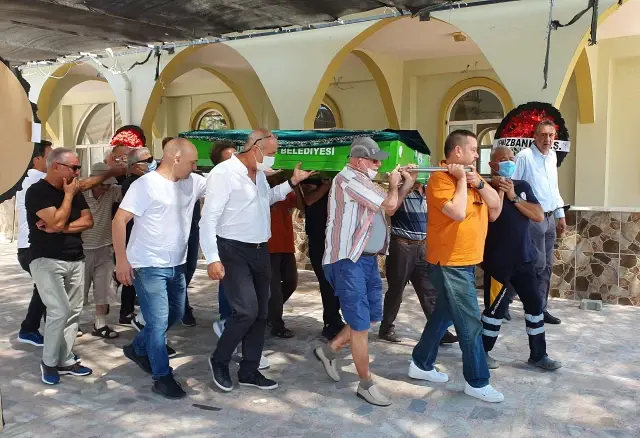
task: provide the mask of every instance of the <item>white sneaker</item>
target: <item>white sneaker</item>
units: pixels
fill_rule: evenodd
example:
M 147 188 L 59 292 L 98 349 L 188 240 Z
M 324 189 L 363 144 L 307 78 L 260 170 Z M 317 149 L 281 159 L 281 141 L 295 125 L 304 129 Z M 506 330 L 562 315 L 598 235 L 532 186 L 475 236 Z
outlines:
M 464 392 L 468 395 L 489 403 L 499 403 L 504 401 L 504 395 L 494 389 L 491 385 L 487 385 L 481 388 L 476 388 L 472 387 L 465 381 L 465 387 Z
M 269 368 L 270 368 L 270 364 L 268 360 L 265 356 L 261 355 L 260 363 L 258 369 L 261 370 L 265 370 Z M 238 361 L 238 363 L 242 361 L 242 353 L 240 352 L 239 351 L 236 357 Z
M 436 383 L 443 383 L 448 382 L 449 378 L 447 374 L 439 372 L 435 367 L 431 371 L 427 371 L 420 369 L 412 360 L 410 363 L 408 374 L 410 378 L 419 380 L 423 380 Z
M 214 321 L 213 324 L 213 329 L 215 333 L 218 337 L 219 339 L 224 331 L 226 323 L 226 320 L 221 320 L 219 321 Z

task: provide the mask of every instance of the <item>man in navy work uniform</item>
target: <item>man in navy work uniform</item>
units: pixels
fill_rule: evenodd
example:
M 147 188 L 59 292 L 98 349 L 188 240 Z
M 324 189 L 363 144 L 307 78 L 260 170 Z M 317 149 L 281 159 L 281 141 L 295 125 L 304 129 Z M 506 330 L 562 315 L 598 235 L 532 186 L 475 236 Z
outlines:
M 497 147 L 492 153 L 490 165 L 493 174 L 492 184 L 498 192 L 502 206 L 502 211 L 496 221 L 489 224 L 485 247 L 483 266 L 484 271 L 485 309 L 482 316 L 483 330 L 482 338 L 489 368 L 494 369 L 499 366 L 496 360 L 488 355 L 495 345 L 508 303 L 506 296 L 508 287 L 518 294 L 524 306 L 526 330 L 529 337 L 530 355 L 528 364 L 547 370 L 555 370 L 561 367 L 561 363 L 550 359 L 546 353 L 546 347 L 543 309 L 544 303 L 543 296 L 538 293 L 540 281 L 535 269 L 536 251 L 531 240 L 530 229 L 530 221 L 541 223 L 544 219 L 543 210 L 529 185 L 526 181 L 510 179 L 515 169 L 513 150 L 506 147 Z

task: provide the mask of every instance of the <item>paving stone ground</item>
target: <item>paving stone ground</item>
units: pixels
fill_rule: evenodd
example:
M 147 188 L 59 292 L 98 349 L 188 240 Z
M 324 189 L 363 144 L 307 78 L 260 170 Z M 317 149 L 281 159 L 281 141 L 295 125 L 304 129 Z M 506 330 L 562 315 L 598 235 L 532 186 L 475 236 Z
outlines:
M 372 368 L 383 391 L 393 399 L 393 406 L 382 408 L 370 406 L 354 395 L 358 380 L 348 349 L 340 355 L 341 383 L 330 382 L 311 352 L 320 342 L 322 308 L 313 272 L 300 271 L 300 287 L 285 308 L 285 320 L 298 335 L 292 340 L 266 339 L 265 352 L 272 366 L 266 374 L 280 383 L 278 390 L 265 392 L 239 387 L 227 395 L 214 388 L 206 360 L 217 340 L 210 327 L 217 316 L 217 285 L 207 279 L 205 269 L 199 269 L 189 293 L 198 323 L 197 328 L 176 327 L 169 332 L 170 341 L 180 354 L 170 362 L 189 397 L 179 401 L 168 401 L 150 392 L 151 379 L 124 357 L 120 348 L 134 337 L 134 329 L 116 325 L 121 337 L 109 342 L 86 334 L 78 339 L 75 350 L 95 372 L 88 378 L 63 376 L 61 384 L 50 388 L 39 381 L 40 349 L 17 343 L 16 336 L 30 297 L 31 283 L 16 261 L 14 244 L 0 244 L 0 277 L 3 283 L 0 298 L 0 385 L 6 425 L 3 436 L 15 437 L 365 437 L 640 437 L 640 344 L 638 340 L 640 309 L 606 305 L 601 313 L 578 310 L 578 302 L 554 300 L 550 306 L 564 324 L 547 327 L 548 353 L 565 364 L 559 372 L 547 373 L 526 366 L 528 347 L 523 314 L 520 304 L 513 305 L 513 321 L 504 325 L 494 354 L 502 366 L 492 373 L 492 384 L 505 393 L 506 401 L 495 406 L 464 396 L 460 348 L 456 346 L 441 348 L 437 366 L 452 377 L 447 384 L 420 384 L 407 378 L 408 360 L 425 322 L 413 290 L 408 286 L 397 324 L 399 334 L 407 339 L 397 346 L 379 341 L 373 329 L 369 339 Z M 90 329 L 93 314 L 91 307 L 84 308 L 82 326 Z M 118 306 L 113 306 L 110 322 L 117 323 Z M 231 366 L 234 379 L 237 365 Z

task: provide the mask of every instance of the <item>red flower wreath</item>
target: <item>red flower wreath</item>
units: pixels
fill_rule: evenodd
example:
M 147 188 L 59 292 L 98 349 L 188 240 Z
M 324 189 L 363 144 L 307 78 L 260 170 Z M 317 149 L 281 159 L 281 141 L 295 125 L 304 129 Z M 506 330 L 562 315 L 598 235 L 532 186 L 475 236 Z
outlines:
M 560 129 L 555 120 L 544 110 L 533 109 L 522 111 L 509 120 L 507 124 L 501 132 L 501 138 L 533 138 L 535 133 L 535 127 L 542 121 L 547 119 L 555 123 L 556 133 L 559 133 Z M 559 135 L 556 134 L 556 140 Z
M 110 144 L 112 146 L 125 146 L 131 148 L 136 148 L 145 147 L 144 142 L 137 132 L 133 130 L 123 130 L 117 134 L 111 139 Z

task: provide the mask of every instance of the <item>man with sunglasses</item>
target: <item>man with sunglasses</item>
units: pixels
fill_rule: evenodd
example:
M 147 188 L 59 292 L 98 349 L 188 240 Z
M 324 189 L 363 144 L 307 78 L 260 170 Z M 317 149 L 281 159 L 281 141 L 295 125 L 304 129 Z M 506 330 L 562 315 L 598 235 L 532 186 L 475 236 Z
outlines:
M 273 166 L 278 146 L 277 138 L 269 130 L 259 129 L 250 133 L 242 153 L 227 160 L 214 167 L 207 180 L 206 199 L 200 224 L 202 248 L 207 261 L 209 277 L 213 280 L 220 280 L 233 311 L 226 323 L 225 329 L 209 362 L 215 384 L 226 393 L 234 388 L 228 369 L 233 352 L 241 341 L 243 357 L 238 374 L 239 384 L 263 389 L 276 389 L 278 384 L 262 375 L 258 370 L 263 347 L 269 299 L 269 288 L 271 277 L 270 258 L 267 243 L 271 235 L 270 205 L 282 200 L 301 182 L 315 173 L 301 170 L 299 163 L 289 180 L 270 189 L 264 172 Z
M 32 261 L 29 266 L 33 277 L 47 311 L 44 339 L 43 358 L 40 368 L 42 382 L 52 385 L 59 383 L 60 375 L 84 376 L 91 374 L 92 370 L 77 363 L 72 350 L 78 330 L 79 315 L 82 309 L 84 281 L 84 256 L 81 233 L 93 226 L 93 218 L 84 197 L 79 193 L 100 184 L 108 178 L 122 174 L 122 170 L 113 168 L 101 175 L 78 181 L 78 176 L 81 168 L 77 155 L 69 149 L 59 148 L 51 151 L 47 157 L 47 176 L 27 189 L 25 201 Z

